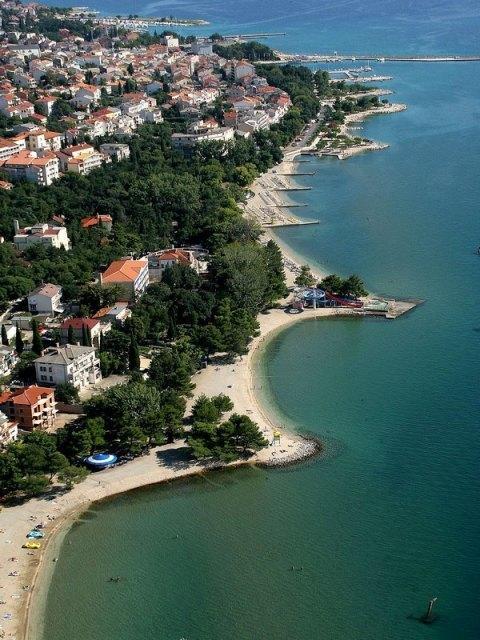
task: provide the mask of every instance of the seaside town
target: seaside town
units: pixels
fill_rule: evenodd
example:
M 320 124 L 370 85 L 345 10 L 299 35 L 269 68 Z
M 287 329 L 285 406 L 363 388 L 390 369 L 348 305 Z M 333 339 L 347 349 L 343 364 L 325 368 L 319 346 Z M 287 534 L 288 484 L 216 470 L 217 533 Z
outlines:
M 406 106 L 378 100 L 389 93 L 357 83 L 331 82 L 328 72 L 312 72 L 302 67 L 255 65 L 275 59 L 274 51 L 257 43 L 184 38 L 170 31 L 152 34 L 73 11 L 58 12 L 41 5 L 8 0 L 0 6 L 0 449 L 1 535 L 8 544 L 10 557 L 2 563 L 0 638 L 26 638 L 27 613 L 45 538 L 59 520 L 97 499 L 121 491 L 226 464 L 284 464 L 315 454 L 320 444 L 290 434 L 265 416 L 252 397 L 251 355 L 269 333 L 294 321 L 307 308 L 309 316 L 374 314 L 393 319 L 416 305 L 369 296 L 360 278 L 316 272 L 277 246 L 272 227 L 313 223 L 293 215 L 289 192 L 302 191 L 294 179 L 311 154 L 345 157 L 386 146 L 350 134 L 348 124 L 373 114 L 401 112 Z M 180 456 L 176 469 L 157 462 L 165 450 Z

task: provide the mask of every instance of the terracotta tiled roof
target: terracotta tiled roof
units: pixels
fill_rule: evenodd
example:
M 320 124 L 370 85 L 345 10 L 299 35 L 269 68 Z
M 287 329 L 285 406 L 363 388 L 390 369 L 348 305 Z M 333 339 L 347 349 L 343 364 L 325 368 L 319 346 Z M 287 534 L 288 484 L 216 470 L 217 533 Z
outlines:
M 61 329 L 67 329 L 71 327 L 75 330 L 82 330 L 83 326 L 91 330 L 99 323 L 99 319 L 87 318 L 73 318 L 63 322 L 61 325 Z
M 52 389 L 34 385 L 32 386 L 14 390 L 6 391 L 0 395 L 0 404 L 3 404 L 11 400 L 14 404 L 23 405 L 36 405 L 40 400 L 46 396 L 53 396 L 54 392 Z
M 145 260 L 132 260 L 119 260 L 112 262 L 106 271 L 102 275 L 101 279 L 103 283 L 128 282 L 134 282 L 139 275 L 143 268 L 145 268 L 149 263 Z

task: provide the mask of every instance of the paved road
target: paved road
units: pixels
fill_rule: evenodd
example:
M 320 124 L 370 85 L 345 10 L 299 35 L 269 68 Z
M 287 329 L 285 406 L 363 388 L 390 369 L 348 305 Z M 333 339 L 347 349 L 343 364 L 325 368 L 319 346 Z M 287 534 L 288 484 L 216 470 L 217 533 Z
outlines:
M 323 124 L 324 118 L 324 108 L 322 107 L 317 115 L 317 120 L 313 123 L 309 123 L 304 130 L 300 136 L 296 136 L 301 139 L 297 142 L 294 142 L 287 147 L 285 149 L 284 153 L 287 154 L 295 151 L 302 147 L 307 146 L 310 140 L 319 127 Z

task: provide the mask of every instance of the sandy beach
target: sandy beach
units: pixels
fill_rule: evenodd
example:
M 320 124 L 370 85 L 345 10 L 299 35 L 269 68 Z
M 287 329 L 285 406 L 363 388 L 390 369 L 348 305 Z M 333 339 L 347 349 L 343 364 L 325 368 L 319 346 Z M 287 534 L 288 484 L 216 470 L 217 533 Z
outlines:
M 214 463 L 192 462 L 185 457 L 185 444 L 183 440 L 171 445 L 155 448 L 147 456 L 141 457 L 123 466 L 92 474 L 83 482 L 68 492 L 49 500 L 43 498 L 33 499 L 21 505 L 2 509 L 0 516 L 0 547 L 2 551 L 0 558 L 0 630 L 5 638 L 38 640 L 42 608 L 48 586 L 48 574 L 52 572 L 53 557 L 58 551 L 58 533 L 67 531 L 69 526 L 92 502 L 139 487 L 206 472 L 225 465 Z M 260 316 L 260 336 L 254 339 L 248 355 L 237 359 L 233 365 L 211 366 L 199 372 L 192 380 L 197 384 L 189 404 L 190 408 L 197 395 L 226 393 L 233 399 L 235 412 L 245 413 L 258 423 L 270 445 L 247 460 L 235 462 L 228 466 L 243 464 L 284 464 L 312 455 L 316 448 L 315 444 L 284 430 L 273 422 L 256 401 L 254 393 L 255 380 L 252 362 L 258 348 L 265 344 L 266 338 L 299 319 L 316 318 L 349 313 L 345 310 L 323 309 L 308 311 L 299 315 L 290 315 L 281 308 Z M 45 537 L 41 550 L 31 551 L 22 548 L 29 530 L 40 522 L 45 523 Z M 280 443 L 273 444 L 274 430 L 281 432 Z
M 147 455 L 122 466 L 92 474 L 69 492 L 58 494 L 51 500 L 43 498 L 33 499 L 21 505 L 1 509 L 0 517 L 0 637 L 16 640 L 37 640 L 41 635 L 41 619 L 49 582 L 54 566 L 54 558 L 69 527 L 82 512 L 94 502 L 139 487 L 202 473 L 225 465 L 217 463 L 196 462 L 187 458 L 185 441 L 181 440 L 173 444 L 155 448 Z M 234 412 L 248 414 L 259 426 L 269 443 L 268 447 L 246 460 L 235 462 L 229 466 L 244 464 L 286 464 L 312 455 L 318 447 L 297 434 L 284 430 L 271 419 L 255 398 L 255 370 L 253 363 L 259 349 L 266 344 L 266 340 L 294 322 L 337 315 L 353 315 L 354 311 L 346 309 L 323 309 L 309 310 L 297 315 L 286 313 L 284 307 L 259 315 L 260 335 L 254 339 L 247 355 L 236 359 L 233 364 L 219 366 L 211 365 L 194 376 L 195 391 L 188 403 L 189 409 L 197 396 L 203 393 L 210 396 L 225 392 L 234 401 Z M 301 219 L 291 213 L 292 209 L 278 205 L 292 205 L 286 189 L 298 187 L 291 176 L 281 174 L 294 174 L 297 165 L 291 163 L 301 151 L 300 147 L 286 160 L 256 180 L 251 189 L 253 194 L 245 206 L 245 215 L 258 221 L 265 229 L 262 242 L 272 237 L 279 243 L 283 253 L 287 282 L 290 287 L 304 261 L 274 236 L 272 226 L 278 225 L 302 223 Z M 22 548 L 29 530 L 38 523 L 45 523 L 45 537 L 41 549 L 32 551 Z M 348 123 L 379 113 L 390 113 L 403 110 L 405 105 L 390 105 L 388 109 L 377 109 L 348 117 Z M 320 269 L 312 269 L 314 274 L 319 280 L 327 274 Z M 280 432 L 280 441 L 274 444 L 274 432 Z

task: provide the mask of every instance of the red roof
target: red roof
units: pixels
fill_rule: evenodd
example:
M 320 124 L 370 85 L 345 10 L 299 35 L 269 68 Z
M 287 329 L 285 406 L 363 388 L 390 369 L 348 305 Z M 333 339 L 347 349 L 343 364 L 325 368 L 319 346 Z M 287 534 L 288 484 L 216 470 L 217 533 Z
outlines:
M 179 249 L 174 249 L 170 250 L 167 250 L 157 253 L 158 261 L 169 261 L 182 262 L 186 264 L 190 264 L 190 255 L 186 252 Z
M 53 389 L 31 385 L 33 386 L 12 390 L 6 391 L 0 395 L 0 404 L 3 404 L 11 400 L 14 404 L 25 405 L 36 405 L 40 400 L 46 396 L 53 396 L 54 392 Z
M 131 282 L 133 283 L 138 277 L 142 271 L 149 263 L 145 260 L 141 260 L 126 259 L 122 260 L 119 260 L 112 262 L 105 272 L 101 276 L 101 282 L 104 283 Z
M 81 219 L 81 226 L 85 229 L 94 226 L 98 225 L 100 223 L 112 223 L 112 217 L 107 214 L 105 215 L 99 215 L 87 217 Z
M 65 329 L 68 330 L 71 326 L 75 330 L 81 331 L 84 326 L 90 330 L 94 328 L 99 322 L 99 320 L 91 318 L 73 318 L 63 322 L 61 325 L 61 329 Z

